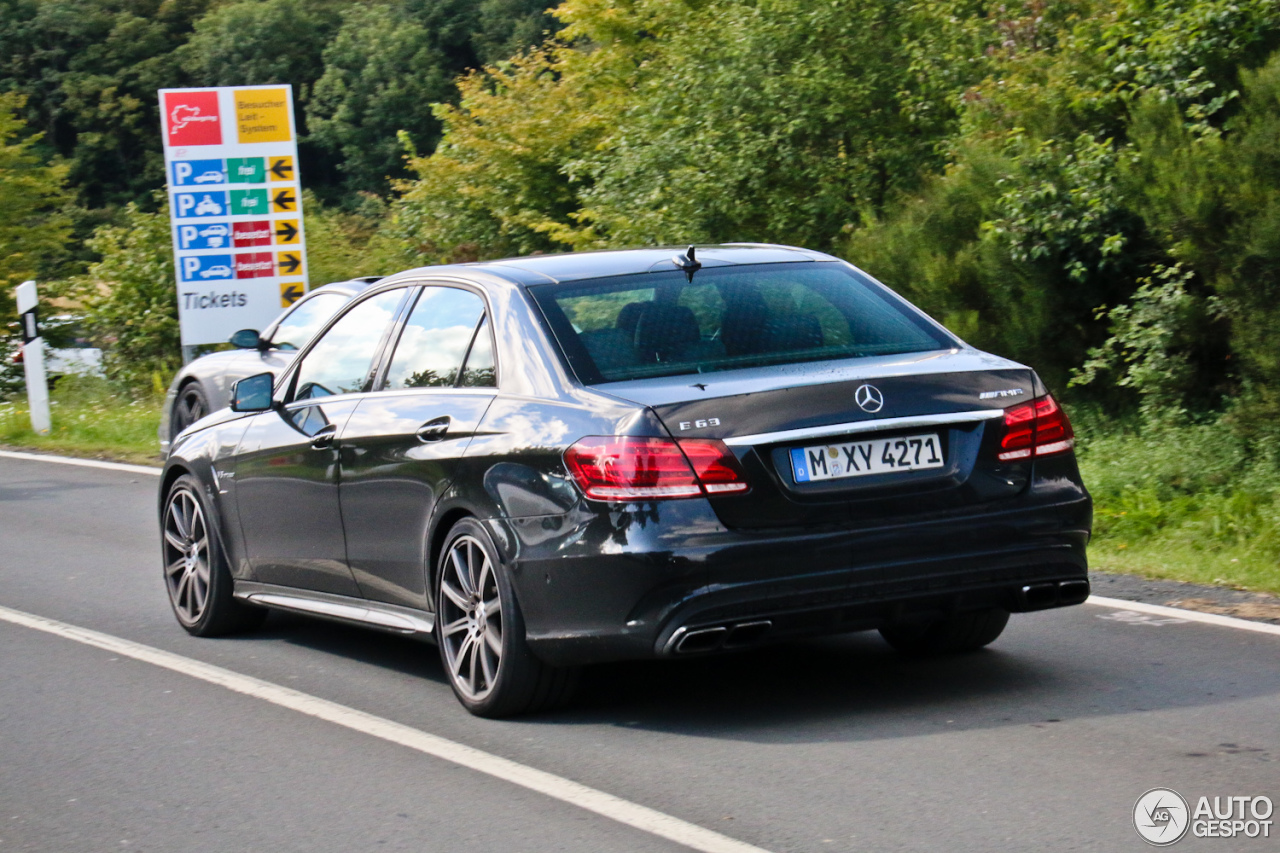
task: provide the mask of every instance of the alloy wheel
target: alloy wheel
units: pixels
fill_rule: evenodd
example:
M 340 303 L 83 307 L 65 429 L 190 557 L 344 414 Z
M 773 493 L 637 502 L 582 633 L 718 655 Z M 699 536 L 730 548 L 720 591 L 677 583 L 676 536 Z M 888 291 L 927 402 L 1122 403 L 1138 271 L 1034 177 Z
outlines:
M 179 619 L 184 625 L 195 625 L 203 615 L 209 600 L 211 579 L 208 529 L 198 497 L 187 488 L 179 486 L 170 496 L 164 519 L 165 578 L 170 600 Z
M 174 424 L 174 435 L 202 418 L 207 414 L 205 401 L 203 395 L 193 382 L 182 392 L 175 407 Z
M 440 626 L 440 638 L 449 675 L 457 689 L 471 700 L 482 700 L 494 689 L 501 663 L 503 647 L 503 623 L 501 601 L 494 566 L 481 544 L 470 535 L 462 535 L 452 541 L 444 563 L 440 584 L 440 598 L 437 615 Z

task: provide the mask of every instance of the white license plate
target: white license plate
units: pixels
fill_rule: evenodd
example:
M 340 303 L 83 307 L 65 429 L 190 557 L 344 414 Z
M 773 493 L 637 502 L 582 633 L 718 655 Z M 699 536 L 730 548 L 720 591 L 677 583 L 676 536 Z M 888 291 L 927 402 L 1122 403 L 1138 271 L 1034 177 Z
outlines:
M 810 482 L 887 473 L 911 471 L 944 467 L 944 460 L 937 433 L 794 448 L 790 452 L 795 482 Z

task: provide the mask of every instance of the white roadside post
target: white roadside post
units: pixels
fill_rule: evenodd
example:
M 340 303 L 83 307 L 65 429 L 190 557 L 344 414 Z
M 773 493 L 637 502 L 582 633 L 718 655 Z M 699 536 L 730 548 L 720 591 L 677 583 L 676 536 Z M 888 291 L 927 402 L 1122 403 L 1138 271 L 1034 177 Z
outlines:
M 16 289 L 17 307 L 22 319 L 23 355 L 24 372 L 28 395 L 30 418 L 33 430 L 39 434 L 49 434 L 51 426 L 48 392 L 44 361 L 44 342 L 39 333 L 37 311 L 38 301 L 35 281 L 26 281 Z

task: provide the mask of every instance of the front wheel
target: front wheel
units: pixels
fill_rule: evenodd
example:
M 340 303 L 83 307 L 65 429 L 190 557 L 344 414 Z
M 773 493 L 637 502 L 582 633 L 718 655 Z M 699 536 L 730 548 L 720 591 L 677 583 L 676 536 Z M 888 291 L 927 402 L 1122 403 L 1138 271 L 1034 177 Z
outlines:
M 171 426 L 171 439 L 175 438 L 186 428 L 211 412 L 207 397 L 198 381 L 192 381 L 183 386 L 177 395 L 170 418 Z
M 442 662 L 456 697 L 474 715 L 495 718 L 543 710 L 566 702 L 577 682 L 576 669 L 551 667 L 534 656 L 525 639 L 525 627 L 507 570 L 482 525 L 473 519 L 463 519 L 452 528 L 441 555 L 437 573 L 436 631 Z
M 210 513 L 199 482 L 193 475 L 185 474 L 177 479 L 169 490 L 162 519 L 162 549 L 164 557 L 164 576 L 170 602 L 176 617 L 185 630 L 196 636 L 209 637 L 257 627 L 265 617 L 266 610 L 236 601 L 233 596 L 233 583 L 215 531 L 209 526 Z
M 973 651 L 988 645 L 1000 636 L 1009 621 L 1009 613 L 1003 609 L 993 608 L 984 610 L 962 613 L 924 623 L 903 623 L 888 625 L 880 629 L 881 636 L 896 650 L 910 654 L 946 654 Z

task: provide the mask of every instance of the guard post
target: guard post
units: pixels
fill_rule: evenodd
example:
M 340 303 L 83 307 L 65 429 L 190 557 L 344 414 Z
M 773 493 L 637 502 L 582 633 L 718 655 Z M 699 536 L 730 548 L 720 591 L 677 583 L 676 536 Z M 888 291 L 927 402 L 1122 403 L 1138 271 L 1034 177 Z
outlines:
M 49 434 L 51 427 L 49 401 L 44 359 L 44 342 L 39 330 L 37 309 L 38 301 L 35 281 L 27 281 L 17 287 L 16 292 L 17 306 L 21 319 L 23 346 L 23 364 L 28 397 L 30 418 L 33 430 L 40 435 Z

